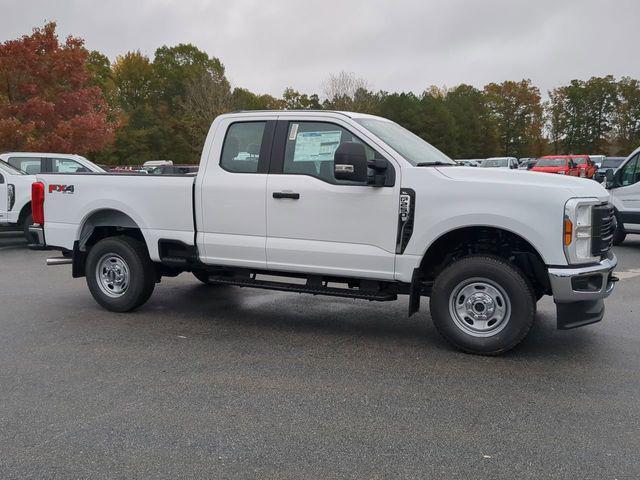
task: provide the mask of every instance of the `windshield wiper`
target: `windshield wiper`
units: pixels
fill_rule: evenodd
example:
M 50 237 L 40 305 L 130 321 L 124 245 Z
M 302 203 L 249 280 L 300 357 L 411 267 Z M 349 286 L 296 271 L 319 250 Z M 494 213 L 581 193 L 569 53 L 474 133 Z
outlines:
M 415 165 L 416 167 L 433 166 L 459 166 L 457 165 L 458 164 L 439 161 L 434 161 L 430 162 L 420 162 Z

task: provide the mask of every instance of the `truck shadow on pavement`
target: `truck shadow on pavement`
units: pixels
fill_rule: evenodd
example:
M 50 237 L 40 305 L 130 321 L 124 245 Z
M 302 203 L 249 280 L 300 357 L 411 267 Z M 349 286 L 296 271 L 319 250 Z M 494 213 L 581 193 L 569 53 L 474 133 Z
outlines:
M 154 318 L 160 309 L 185 327 L 204 337 L 216 337 L 219 330 L 225 331 L 225 335 L 295 338 L 298 344 L 313 344 L 334 342 L 339 338 L 341 342 L 377 345 L 383 344 L 395 348 L 404 348 L 457 352 L 439 334 L 431 322 L 427 298 L 423 300 L 420 312 L 407 318 L 407 298 L 397 302 L 379 303 L 328 297 L 313 297 L 281 292 L 258 291 L 229 286 L 213 287 L 198 285 L 180 286 L 167 295 L 157 295 L 138 313 Z M 591 351 L 597 356 L 597 348 L 592 348 L 598 333 L 587 327 L 570 331 L 556 330 L 555 307 L 551 298 L 540 301 L 536 320 L 529 334 L 519 346 L 503 356 L 510 358 L 548 358 L 551 352 L 556 361 L 562 357 L 574 357 Z

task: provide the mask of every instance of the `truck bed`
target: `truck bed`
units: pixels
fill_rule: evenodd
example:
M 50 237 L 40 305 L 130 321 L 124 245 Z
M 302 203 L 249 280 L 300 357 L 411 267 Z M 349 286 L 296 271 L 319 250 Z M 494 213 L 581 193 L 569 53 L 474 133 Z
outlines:
M 132 174 L 82 173 L 84 174 L 37 174 L 37 180 L 45 184 L 44 214 L 45 218 L 44 231 L 47 245 L 72 250 L 75 239 L 81 238 L 83 226 L 89 222 L 99 222 L 108 217 L 111 211 L 124 212 L 141 231 L 145 238 L 152 260 L 158 260 L 158 239 L 176 240 L 193 246 L 195 230 L 194 220 L 193 191 L 194 177 L 181 175 L 171 176 L 163 176 Z

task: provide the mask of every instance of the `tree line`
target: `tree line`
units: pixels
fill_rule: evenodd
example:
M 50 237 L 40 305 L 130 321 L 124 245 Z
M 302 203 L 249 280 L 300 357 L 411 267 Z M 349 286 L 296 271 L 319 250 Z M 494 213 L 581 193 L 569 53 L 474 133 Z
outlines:
M 481 89 L 463 83 L 452 88 L 430 86 L 421 93 L 376 91 L 364 80 L 346 71 L 328 76 L 319 95 L 302 93 L 291 87 L 285 89 L 281 97 L 257 93 L 229 84 L 222 61 L 191 45 L 162 46 L 150 57 L 136 50 L 117 57 L 113 62 L 100 52 L 87 50 L 82 39 L 70 37 L 61 42 L 53 22 L 33 30 L 32 34 L 0 44 L 0 150 L 40 150 L 86 154 L 96 161 L 109 164 L 140 164 L 146 160 L 169 159 L 177 163 L 197 163 L 208 128 L 215 116 L 229 111 L 263 109 L 331 109 L 355 111 L 383 116 L 399 123 L 454 158 L 482 158 L 490 156 L 536 157 L 546 154 L 584 153 L 625 155 L 640 144 L 640 82 L 634 78 L 594 77 L 587 80 L 574 80 L 550 91 L 544 100 L 538 87 L 527 79 L 488 84 Z

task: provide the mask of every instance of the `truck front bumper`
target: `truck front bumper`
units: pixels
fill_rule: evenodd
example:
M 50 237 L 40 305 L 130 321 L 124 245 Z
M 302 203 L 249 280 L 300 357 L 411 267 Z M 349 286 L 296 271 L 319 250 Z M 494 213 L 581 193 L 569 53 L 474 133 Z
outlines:
M 549 278 L 553 296 L 557 311 L 557 329 L 570 329 L 601 321 L 604 315 L 604 299 L 612 293 L 617 279 L 612 273 L 617 264 L 617 257 L 611 252 L 608 257 L 604 259 L 597 264 L 583 267 L 559 267 L 549 268 Z

